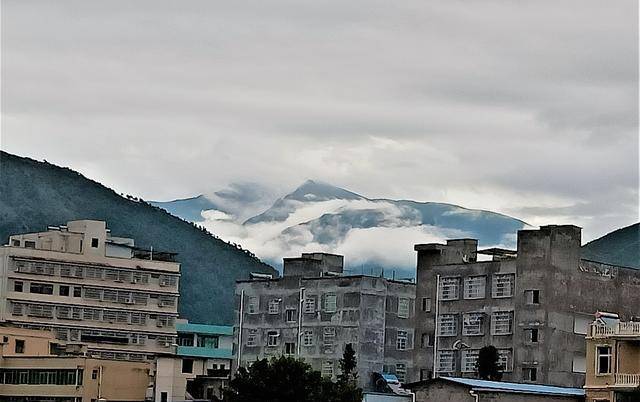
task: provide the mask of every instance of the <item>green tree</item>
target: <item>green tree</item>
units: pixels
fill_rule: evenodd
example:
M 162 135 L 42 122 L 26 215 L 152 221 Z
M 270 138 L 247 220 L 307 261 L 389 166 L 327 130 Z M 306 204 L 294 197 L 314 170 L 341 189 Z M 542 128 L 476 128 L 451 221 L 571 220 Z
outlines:
M 357 362 L 354 349 L 350 343 L 346 345 L 342 358 L 339 361 L 341 372 L 338 376 L 335 402 L 361 402 L 363 397 L 362 389 L 358 387 L 357 382 L 358 377 L 356 369 L 357 367 Z
M 489 345 L 480 349 L 476 366 L 477 372 L 479 378 L 485 380 L 500 381 L 502 377 L 502 373 L 498 364 L 499 358 L 498 350 L 493 346 Z

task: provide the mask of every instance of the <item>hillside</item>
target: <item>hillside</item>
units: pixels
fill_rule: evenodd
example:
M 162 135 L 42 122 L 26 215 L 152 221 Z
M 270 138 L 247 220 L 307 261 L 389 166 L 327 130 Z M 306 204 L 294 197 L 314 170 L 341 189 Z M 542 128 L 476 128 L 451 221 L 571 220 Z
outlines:
M 251 254 L 219 239 L 187 222 L 145 202 L 128 199 L 70 169 L 13 155 L 0 151 L 0 239 L 4 244 L 10 234 L 45 230 L 48 225 L 57 225 L 73 219 L 88 219 L 105 220 L 114 235 L 134 238 L 137 246 L 177 252 L 177 260 L 182 264 L 181 293 L 179 308 L 181 316 L 195 322 L 229 324 L 233 322 L 233 294 L 236 279 L 248 277 L 249 272 L 275 273 L 274 269 L 263 263 Z
M 598 239 L 592 241 L 586 244 L 582 248 L 582 258 L 593 260 L 606 263 L 640 269 L 640 222 L 636 224 L 614 231 Z

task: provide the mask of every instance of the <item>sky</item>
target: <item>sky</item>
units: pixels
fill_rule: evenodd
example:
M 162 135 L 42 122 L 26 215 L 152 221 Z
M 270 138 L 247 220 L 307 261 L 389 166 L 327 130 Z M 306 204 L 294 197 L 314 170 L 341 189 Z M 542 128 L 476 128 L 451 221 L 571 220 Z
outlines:
M 445 202 L 509 214 L 534 225 L 569 222 L 583 227 L 585 241 L 638 221 L 638 4 L 636 0 L 436 1 L 311 1 L 303 0 L 209 1 L 42 1 L 2 0 L 2 111 L 0 149 L 72 168 L 120 192 L 152 200 L 165 200 L 213 192 L 235 183 L 253 183 L 282 195 L 308 179 L 322 180 L 367 196 Z

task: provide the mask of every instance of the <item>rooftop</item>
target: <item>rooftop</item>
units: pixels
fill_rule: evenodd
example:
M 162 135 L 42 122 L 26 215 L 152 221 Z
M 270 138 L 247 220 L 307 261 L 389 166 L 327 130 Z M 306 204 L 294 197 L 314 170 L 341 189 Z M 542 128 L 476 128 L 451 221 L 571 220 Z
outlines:
M 192 333 L 212 335 L 233 335 L 233 326 L 208 325 L 206 324 L 182 323 L 176 323 L 176 328 L 177 332 L 182 333 Z
M 445 381 L 470 387 L 475 391 L 498 391 L 516 393 L 543 395 L 568 396 L 585 396 L 585 391 L 581 388 L 574 388 L 545 385 L 522 383 L 503 382 L 482 380 L 469 378 L 447 377 L 440 377 L 435 379 L 418 382 L 405 385 L 408 389 L 416 386 L 425 385 L 435 381 Z

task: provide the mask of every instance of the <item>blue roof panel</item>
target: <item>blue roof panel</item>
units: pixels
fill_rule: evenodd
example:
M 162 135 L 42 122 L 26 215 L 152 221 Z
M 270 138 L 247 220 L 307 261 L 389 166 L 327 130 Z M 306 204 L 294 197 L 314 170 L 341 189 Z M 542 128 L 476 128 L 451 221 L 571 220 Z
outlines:
M 199 334 L 222 335 L 233 335 L 233 327 L 231 326 L 208 325 L 204 324 L 184 323 L 176 323 L 176 329 L 178 333 L 195 333 Z
M 581 388 L 571 388 L 546 385 L 530 384 L 491 381 L 468 378 L 446 377 L 439 377 L 442 379 L 480 389 L 486 389 L 507 391 L 512 392 L 537 394 L 554 395 L 579 396 L 585 396 L 585 391 Z

